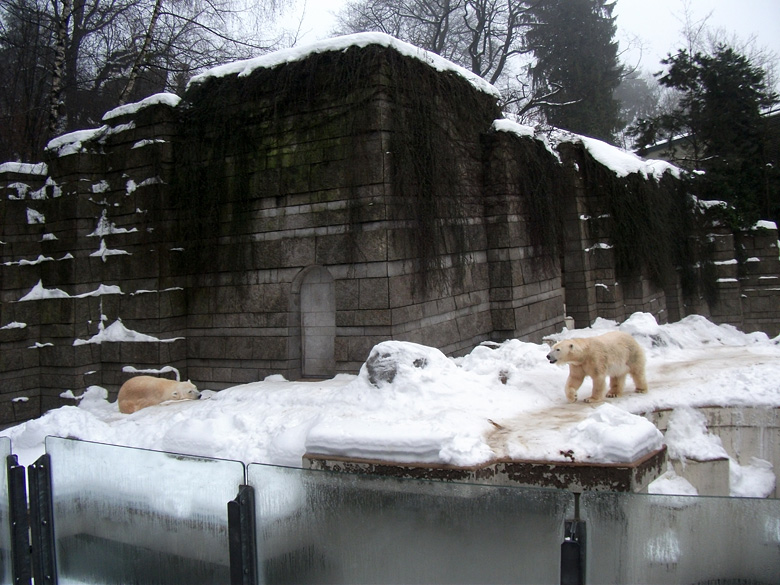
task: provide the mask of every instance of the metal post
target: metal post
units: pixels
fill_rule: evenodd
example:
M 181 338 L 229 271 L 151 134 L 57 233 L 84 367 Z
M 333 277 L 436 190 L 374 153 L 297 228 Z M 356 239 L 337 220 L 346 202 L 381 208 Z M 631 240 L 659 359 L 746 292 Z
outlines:
M 50 459 L 49 454 L 44 454 L 28 468 L 28 476 L 30 504 L 30 524 L 32 540 L 32 556 L 33 574 L 36 585 L 53 585 L 57 584 L 53 514 Z
M 15 585 L 30 585 L 32 577 L 31 568 L 28 512 L 25 467 L 18 464 L 17 455 L 8 455 L 7 460 L 7 475 L 9 503 L 9 518 L 11 526 L 12 566 L 13 581 Z
M 236 499 L 228 502 L 228 525 L 231 585 L 256 585 L 256 566 L 255 511 L 254 491 L 252 487 L 247 485 L 241 485 Z
M 561 585 L 584 585 L 585 553 L 585 523 L 580 520 L 576 519 L 574 520 L 566 520 L 564 530 L 564 540 L 561 546 L 561 572 L 560 581 Z

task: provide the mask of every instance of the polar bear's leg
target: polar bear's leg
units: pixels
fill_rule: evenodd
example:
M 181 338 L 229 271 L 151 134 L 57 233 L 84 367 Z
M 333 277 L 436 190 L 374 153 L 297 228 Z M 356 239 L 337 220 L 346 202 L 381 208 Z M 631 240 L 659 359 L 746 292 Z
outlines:
M 621 375 L 615 375 L 610 377 L 610 390 L 607 396 L 611 398 L 618 397 L 622 395 L 624 389 L 626 374 Z
M 648 389 L 644 368 L 636 368 L 630 372 L 635 385 L 636 391 L 638 393 L 646 393 Z
M 585 402 L 591 403 L 603 401 L 606 390 L 606 376 L 597 374 L 592 376 L 593 382 L 593 387 L 592 394 L 590 398 L 585 399 Z
M 566 382 L 565 392 L 568 402 L 576 402 L 577 392 L 584 380 L 585 376 L 584 372 L 581 366 L 569 365 L 569 375 Z

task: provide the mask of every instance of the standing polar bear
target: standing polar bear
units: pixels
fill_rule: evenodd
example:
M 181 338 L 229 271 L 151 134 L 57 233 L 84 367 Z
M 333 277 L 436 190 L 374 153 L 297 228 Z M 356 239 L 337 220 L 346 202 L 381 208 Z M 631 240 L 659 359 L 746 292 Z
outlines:
M 189 381 L 183 382 L 143 375 L 130 378 L 122 385 L 118 394 L 118 403 L 120 412 L 130 414 L 146 407 L 156 405 L 169 400 L 190 400 L 199 399 L 201 395 L 194 384 Z
M 610 377 L 610 388 L 607 397 L 617 397 L 623 393 L 626 375 L 631 375 L 638 393 L 647 393 L 647 384 L 645 374 L 645 354 L 641 347 L 631 335 L 616 330 L 596 337 L 568 339 L 555 343 L 547 357 L 551 364 L 569 365 L 569 375 L 564 389 L 569 402 L 576 402 L 577 392 L 586 376 L 591 376 L 593 383 L 592 395 L 584 402 L 599 402 L 603 400 L 606 392 L 606 376 Z

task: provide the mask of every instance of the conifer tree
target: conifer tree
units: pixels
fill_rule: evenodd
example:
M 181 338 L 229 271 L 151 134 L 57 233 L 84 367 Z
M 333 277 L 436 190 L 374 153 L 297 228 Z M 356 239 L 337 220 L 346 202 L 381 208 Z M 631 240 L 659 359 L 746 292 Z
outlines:
M 614 3 L 607 0 L 552 0 L 540 3 L 534 9 L 535 26 L 528 33 L 526 41 L 534 50 L 536 63 L 531 67 L 535 89 L 543 88 L 553 95 L 543 109 L 548 123 L 557 127 L 613 142 L 616 131 L 622 127 L 619 104 L 613 95 L 621 80 L 622 68 L 618 60 L 618 45 L 614 38 L 616 30 L 615 19 L 612 15 Z
M 641 120 L 632 130 L 640 148 L 674 139 L 675 149 L 666 153 L 673 162 L 691 170 L 705 171 L 694 178 L 697 191 L 704 198 L 725 201 L 732 205 L 737 215 L 730 218 L 737 225 L 748 225 L 761 217 L 776 218 L 780 201 L 777 162 L 769 159 L 767 125 L 762 113 L 778 103 L 778 96 L 766 86 L 765 71 L 752 65 L 747 58 L 726 45 L 718 45 L 711 55 L 699 52 L 692 55 L 684 49 L 662 61 L 669 69 L 658 77 L 660 84 L 678 91 L 680 96 L 677 106 L 667 113 Z

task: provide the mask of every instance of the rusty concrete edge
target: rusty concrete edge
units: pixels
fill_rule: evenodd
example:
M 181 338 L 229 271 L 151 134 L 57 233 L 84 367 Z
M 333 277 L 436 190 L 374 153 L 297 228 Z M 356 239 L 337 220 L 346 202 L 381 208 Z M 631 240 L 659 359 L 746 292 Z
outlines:
M 313 453 L 306 453 L 303 457 L 303 468 L 346 473 L 365 474 L 408 479 L 470 482 L 489 485 L 503 485 L 563 489 L 574 491 L 593 490 L 635 492 L 643 489 L 657 476 L 666 458 L 666 445 L 632 462 L 619 463 L 525 460 L 497 458 L 475 466 L 459 466 L 438 463 L 402 462 L 362 458 L 353 458 Z
M 379 467 L 419 468 L 453 471 L 477 472 L 488 467 L 501 464 L 570 467 L 576 468 L 583 467 L 611 468 L 615 469 L 622 468 L 638 468 L 651 459 L 666 451 L 666 445 L 659 448 L 632 462 L 608 463 L 560 460 L 531 460 L 504 458 L 497 458 L 478 465 L 470 466 L 461 466 L 439 463 L 409 462 L 341 456 L 312 453 L 304 453 L 303 458 L 312 461 L 318 460 L 361 465 L 369 465 Z

